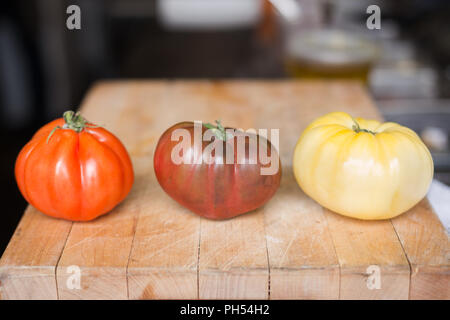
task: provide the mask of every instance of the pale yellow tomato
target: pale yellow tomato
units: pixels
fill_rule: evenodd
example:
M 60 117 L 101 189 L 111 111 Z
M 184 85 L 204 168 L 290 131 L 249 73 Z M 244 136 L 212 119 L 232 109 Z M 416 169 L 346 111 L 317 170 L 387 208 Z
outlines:
M 293 160 L 293 170 L 298 183 L 304 192 L 324 207 L 343 215 L 361 219 L 385 219 L 394 217 L 406 211 L 415 205 L 426 195 L 433 176 L 433 162 L 429 151 L 415 132 L 408 128 L 392 122 L 381 123 L 375 120 L 355 119 L 343 112 L 333 112 L 315 120 L 305 129 L 296 145 Z

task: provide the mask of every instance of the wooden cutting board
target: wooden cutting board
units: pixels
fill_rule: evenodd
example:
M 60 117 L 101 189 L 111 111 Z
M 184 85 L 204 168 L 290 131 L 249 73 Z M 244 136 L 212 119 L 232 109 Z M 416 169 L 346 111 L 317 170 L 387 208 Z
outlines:
M 136 174 L 135 184 L 128 198 L 110 213 L 92 222 L 77 223 L 49 218 L 31 207 L 27 209 L 0 261 L 0 298 L 6 299 L 307 299 L 450 299 L 449 237 L 426 199 L 408 212 L 392 220 L 368 222 L 347 218 L 328 211 L 306 196 L 297 185 L 292 174 L 291 159 L 295 144 L 304 127 L 316 117 L 332 111 L 345 111 L 357 116 L 380 119 L 380 115 L 364 89 L 356 83 L 333 82 L 263 81 L 114 81 L 97 83 L 85 98 L 81 110 L 89 120 L 114 132 L 125 144 L 132 158 Z M 179 205 L 165 194 L 156 181 L 152 165 L 154 148 L 161 133 L 172 124 L 185 120 L 199 120 L 211 122 L 220 118 L 225 125 L 242 128 L 280 128 L 280 152 L 283 168 L 281 188 L 269 203 L 256 211 L 227 221 L 212 221 L 200 218 Z M 80 289 L 72 284 L 77 270 L 81 271 Z M 374 287 L 377 273 L 380 277 L 380 289 Z

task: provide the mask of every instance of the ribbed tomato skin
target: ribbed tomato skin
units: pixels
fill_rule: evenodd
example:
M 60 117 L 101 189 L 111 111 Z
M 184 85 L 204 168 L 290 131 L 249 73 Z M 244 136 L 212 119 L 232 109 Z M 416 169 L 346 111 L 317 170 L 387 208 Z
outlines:
M 171 141 L 171 136 L 173 131 L 180 128 L 187 129 L 194 138 L 194 122 L 183 122 L 175 125 L 166 130 L 160 138 L 154 154 L 154 170 L 158 181 L 165 192 L 180 204 L 197 214 L 210 219 L 227 219 L 257 209 L 266 203 L 275 193 L 280 185 L 281 175 L 281 164 L 277 153 L 278 169 L 277 174 L 269 175 L 261 175 L 260 170 L 262 166 L 258 158 L 257 164 L 243 164 L 239 164 L 236 151 L 234 164 L 219 163 L 218 158 L 211 164 L 204 163 L 200 164 L 175 164 L 171 158 L 172 150 L 179 141 Z M 223 142 L 224 157 L 226 157 L 226 143 L 235 143 L 234 150 L 237 150 L 237 138 L 232 138 L 227 142 Z M 204 151 L 210 141 L 202 142 L 202 150 Z M 188 154 L 194 155 L 192 138 L 191 150 Z M 248 160 L 248 145 L 246 145 L 245 156 Z M 274 148 L 267 148 L 273 152 L 276 152 Z M 208 129 L 202 128 L 203 133 Z M 266 142 L 270 147 L 270 141 Z
M 48 136 L 55 127 L 64 125 L 64 120 L 60 118 L 53 121 L 42 127 L 24 147 L 20 152 L 16 160 L 15 169 L 15 175 L 18 186 L 23 196 L 30 204 L 43 213 L 50 216 L 75 221 L 86 221 L 91 220 L 110 211 L 125 198 L 130 191 L 134 180 L 133 167 L 129 156 L 124 146 L 112 133 L 100 127 L 90 128 L 86 127 L 79 133 L 70 129 L 56 129 L 47 143 Z
M 409 210 L 425 197 L 433 178 L 434 166 L 431 154 L 418 135 L 410 129 L 395 123 L 359 118 L 354 118 L 343 112 L 332 112 L 316 119 L 304 130 L 295 147 L 293 158 L 293 169 L 297 182 L 304 192 L 322 206 L 342 215 L 363 220 L 374 220 L 391 219 Z

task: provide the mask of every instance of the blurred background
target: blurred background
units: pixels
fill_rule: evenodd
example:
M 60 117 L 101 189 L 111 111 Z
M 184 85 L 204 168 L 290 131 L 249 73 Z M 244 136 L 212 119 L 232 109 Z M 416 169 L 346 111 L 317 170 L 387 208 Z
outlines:
M 386 118 L 408 126 L 420 134 L 432 151 L 436 169 L 436 178 L 445 184 L 450 184 L 450 153 L 449 149 L 450 111 L 450 2 L 445 0 L 221 0 L 12 0 L 0 3 L 0 85 L 1 183 L 4 215 L 0 224 L 0 254 L 4 250 L 26 206 L 14 181 L 14 161 L 19 151 L 37 129 L 69 108 L 77 108 L 88 88 L 98 79 L 113 78 L 147 78 L 154 79 L 191 78 L 250 78 L 254 79 L 331 78 L 358 79 L 366 85 Z M 68 5 L 78 5 L 81 10 L 81 30 L 69 30 L 66 26 Z M 365 11 L 371 4 L 381 8 L 381 29 L 370 30 L 365 24 L 370 14 Z

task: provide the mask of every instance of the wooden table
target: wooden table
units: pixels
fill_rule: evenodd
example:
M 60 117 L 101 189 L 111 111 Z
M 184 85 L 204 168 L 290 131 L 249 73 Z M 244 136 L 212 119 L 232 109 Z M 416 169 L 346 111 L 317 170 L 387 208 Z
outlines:
M 132 158 L 136 176 L 135 184 L 128 198 L 110 213 L 92 222 L 77 223 L 49 218 L 31 207 L 27 209 L 0 261 L 0 297 L 4 299 L 287 299 L 450 299 L 449 237 L 426 199 L 408 212 L 392 220 L 367 222 L 344 217 L 326 210 L 304 194 L 297 185 L 292 174 L 291 161 L 294 146 L 304 127 L 317 116 L 336 110 L 346 111 L 353 115 L 381 119 L 380 114 L 363 88 L 356 83 L 333 82 L 255 81 L 115 81 L 96 84 L 84 100 L 81 110 L 88 119 L 114 132 L 125 144 Z M 160 135 L 170 125 L 183 120 L 201 120 L 210 122 L 220 118 L 225 125 L 243 128 L 280 128 L 280 153 L 283 165 L 282 185 L 274 198 L 265 206 L 254 212 L 226 221 L 212 221 L 200 218 L 183 208 L 165 194 L 156 181 L 152 165 L 153 150 Z M 366 279 L 371 279 L 369 265 L 380 269 L 381 289 L 369 289 Z M 81 272 L 81 289 L 70 289 L 67 283 L 73 280 L 70 266 L 77 266 Z

